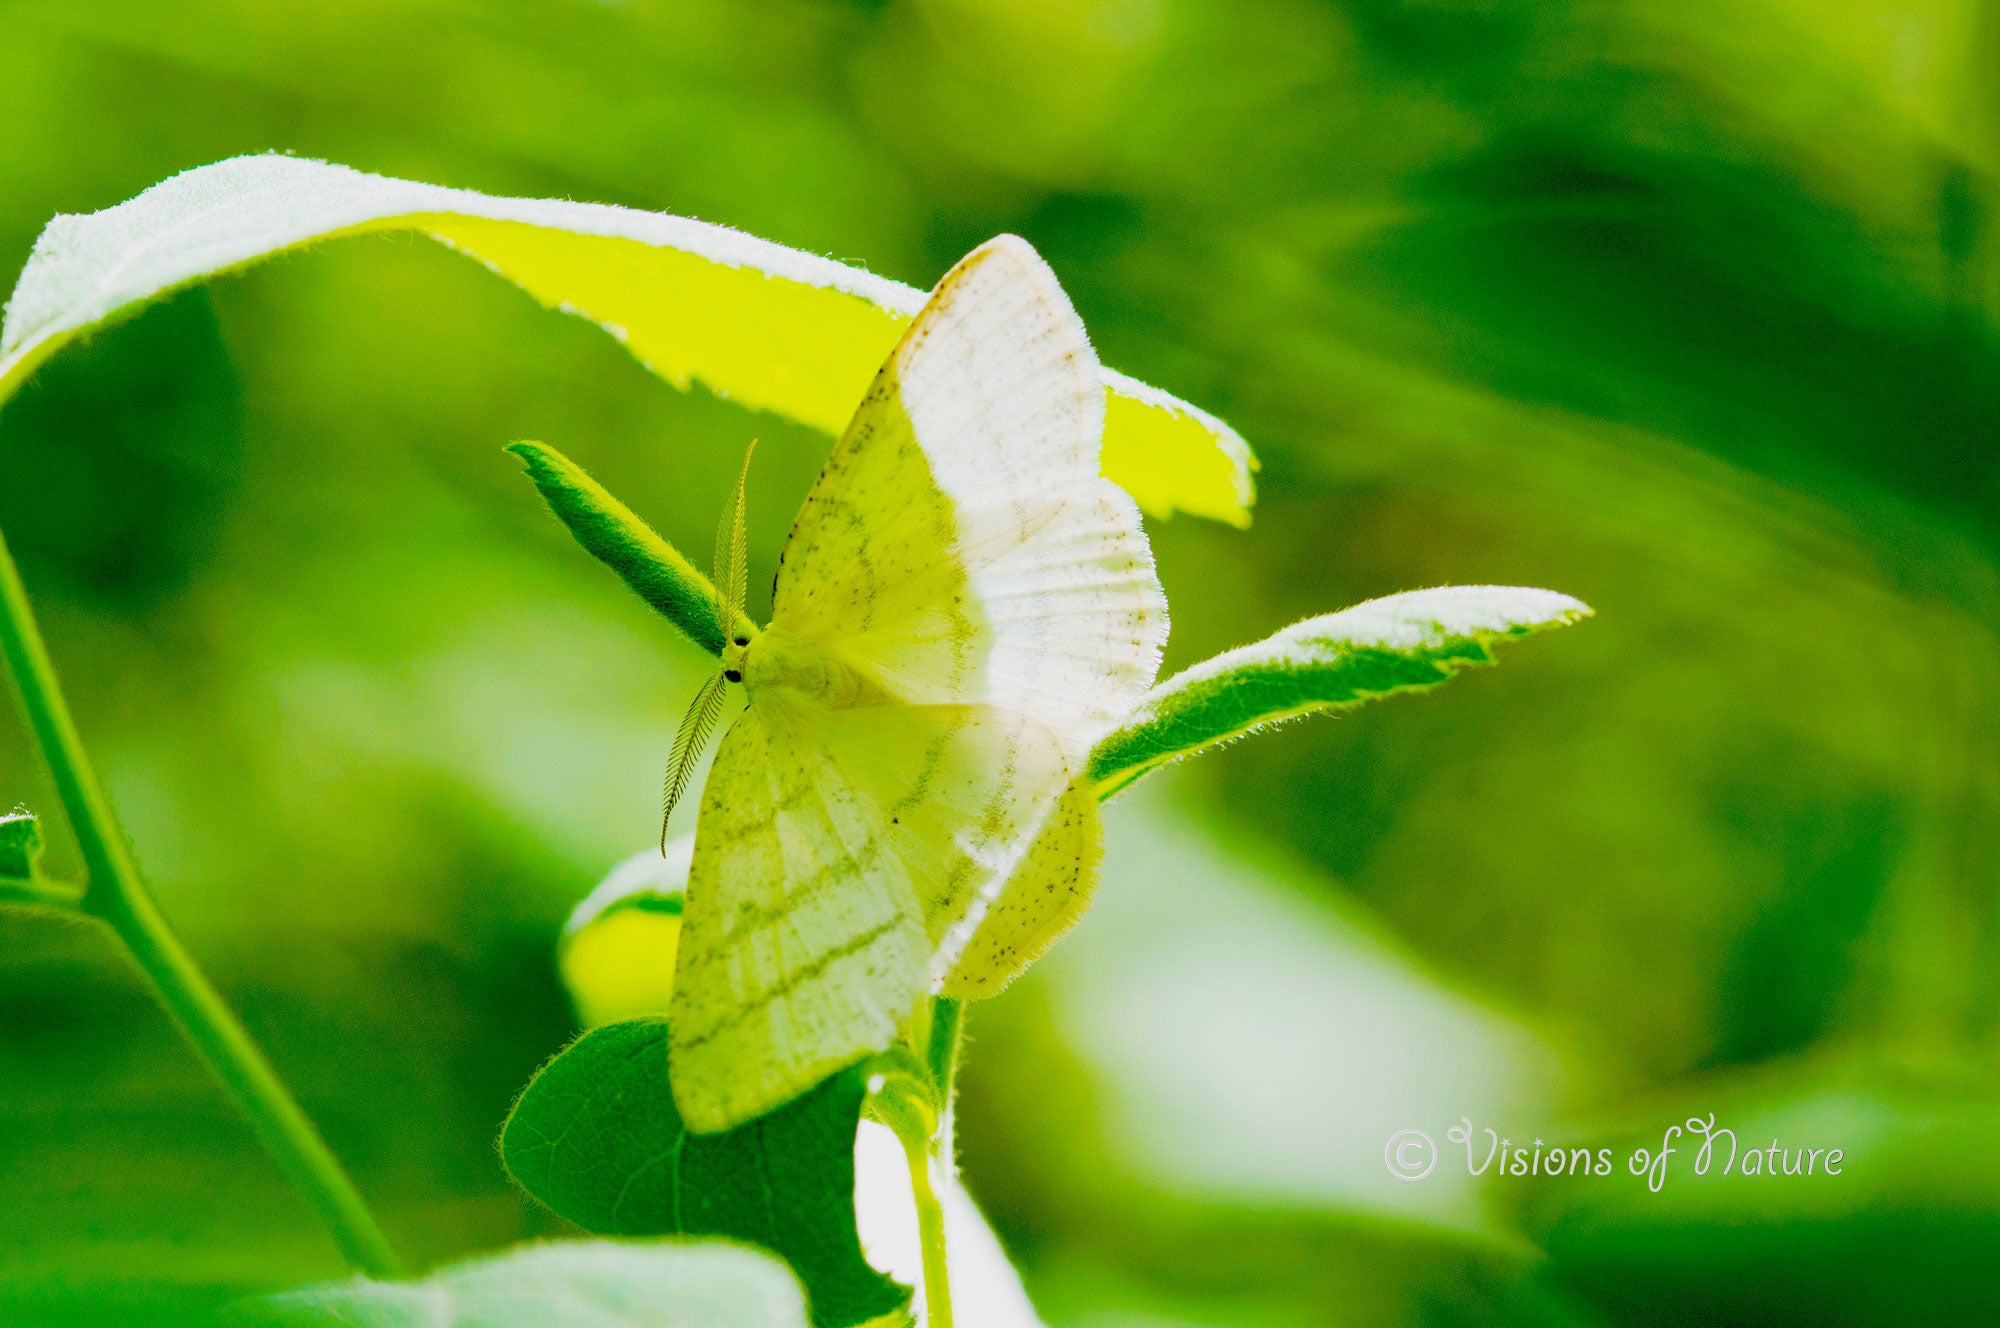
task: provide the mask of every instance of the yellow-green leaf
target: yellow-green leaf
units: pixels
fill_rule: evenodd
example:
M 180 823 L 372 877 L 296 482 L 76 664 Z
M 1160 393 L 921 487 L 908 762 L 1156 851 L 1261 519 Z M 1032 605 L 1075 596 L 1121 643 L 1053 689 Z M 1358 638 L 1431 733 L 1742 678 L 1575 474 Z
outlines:
M 560 942 L 559 967 L 583 1025 L 593 1027 L 644 1015 L 664 1015 L 670 1004 L 686 886 L 693 852 L 692 834 L 669 840 L 663 850 L 649 848 L 618 865 L 572 912 Z
M 38 366 L 76 336 L 175 290 L 312 242 L 355 233 L 403 229 L 426 233 L 512 280 L 547 306 L 580 314 L 604 326 L 655 373 L 682 387 L 698 380 L 721 395 L 834 433 L 843 427 L 875 371 L 926 297 L 923 291 L 823 258 L 694 220 L 600 204 L 502 198 L 379 176 L 310 160 L 263 154 L 236 158 L 174 176 L 126 203 L 89 215 L 56 217 L 40 236 L 0 325 L 0 403 Z M 1121 375 L 1106 373 L 1111 402 L 1104 445 L 1104 471 L 1156 516 L 1180 511 L 1247 525 L 1254 461 L 1241 438 L 1214 417 Z

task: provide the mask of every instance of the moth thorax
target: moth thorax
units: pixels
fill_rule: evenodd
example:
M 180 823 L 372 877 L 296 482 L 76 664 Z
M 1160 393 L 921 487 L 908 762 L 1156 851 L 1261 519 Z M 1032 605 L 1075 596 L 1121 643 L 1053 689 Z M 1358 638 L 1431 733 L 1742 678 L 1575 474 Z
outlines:
M 826 708 L 846 708 L 884 699 L 878 688 L 869 684 L 858 671 L 815 643 L 798 640 L 777 629 L 766 629 L 744 652 L 740 666 L 745 684 L 749 689 L 782 688 Z M 725 667 L 729 665 L 729 656 L 725 653 Z

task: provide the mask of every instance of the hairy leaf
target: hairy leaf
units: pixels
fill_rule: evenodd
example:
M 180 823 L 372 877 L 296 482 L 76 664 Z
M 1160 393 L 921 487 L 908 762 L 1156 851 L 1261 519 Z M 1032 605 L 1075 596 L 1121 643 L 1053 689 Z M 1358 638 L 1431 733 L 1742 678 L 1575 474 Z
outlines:
M 172 291 L 314 241 L 356 233 L 402 229 L 425 233 L 511 279 L 548 307 L 577 312 L 608 328 L 646 366 L 680 387 L 698 379 L 720 394 L 833 433 L 842 429 L 881 362 L 926 298 L 924 291 L 715 225 L 606 205 L 508 199 L 377 176 L 310 160 L 263 154 L 234 158 L 173 177 L 124 204 L 89 215 L 56 217 L 39 238 L 0 325 L 0 403 L 40 364 L 75 336 Z M 1105 473 L 1157 516 L 1179 510 L 1245 525 L 1252 496 L 1253 459 L 1242 439 L 1218 419 L 1120 374 L 1105 374 L 1111 397 L 1103 455 Z
M 1153 689 L 1123 725 L 1098 743 L 1089 770 L 1107 798 L 1158 766 L 1245 734 L 1258 727 L 1315 712 L 1348 708 L 1382 696 L 1437 687 L 1465 667 L 1492 664 L 1491 641 L 1577 621 L 1593 612 L 1582 602 L 1556 592 L 1518 587 L 1470 586 L 1436 588 L 1384 597 L 1296 624 L 1260 642 L 1224 653 L 1180 673 Z
M 676 1110 L 669 1085 L 667 1023 L 661 1018 L 639 1018 L 591 1030 L 557 1057 L 528 1085 L 504 1128 L 501 1153 L 517 1182 L 551 1209 L 597 1235 L 719 1235 L 752 1242 L 784 1256 L 807 1287 L 815 1328 L 846 1328 L 903 1307 L 911 1293 L 871 1267 L 862 1254 L 854 1208 L 854 1145 L 866 1086 L 858 1070 L 838 1074 L 798 1099 L 733 1131 L 712 1135 L 690 1133 Z
M 362 1278 L 304 1288 L 240 1304 L 227 1316 L 232 1323 L 288 1328 L 334 1325 L 344 1328 L 710 1328 L 806 1328 L 806 1312 L 798 1283 L 778 1261 L 756 1251 L 722 1242 L 629 1243 L 606 1241 L 568 1241 L 526 1247 L 454 1264 L 416 1282 L 377 1282 Z
M 38 817 L 23 809 L 0 816 L 0 877 L 31 878 L 35 876 L 43 845 L 43 839 Z
M 560 452 L 539 443 L 522 441 L 506 448 L 524 462 L 527 474 L 554 513 L 584 548 L 611 568 L 631 588 L 704 650 L 719 655 L 729 632 L 739 626 L 737 621 L 723 622 L 728 613 L 715 586 L 660 535 Z

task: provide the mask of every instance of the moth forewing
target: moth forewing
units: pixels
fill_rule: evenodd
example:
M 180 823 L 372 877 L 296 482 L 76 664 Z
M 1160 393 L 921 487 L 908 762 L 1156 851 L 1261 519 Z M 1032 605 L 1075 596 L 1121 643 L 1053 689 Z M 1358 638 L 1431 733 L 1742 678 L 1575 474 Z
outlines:
M 931 951 L 905 867 L 886 841 L 889 826 L 879 806 L 853 789 L 813 733 L 812 716 L 792 700 L 766 699 L 752 705 L 724 737 L 705 788 L 670 1010 L 670 1054 L 675 1100 L 690 1127 L 702 1133 L 729 1129 L 779 1106 L 839 1068 L 892 1042 L 925 986 L 925 965 Z

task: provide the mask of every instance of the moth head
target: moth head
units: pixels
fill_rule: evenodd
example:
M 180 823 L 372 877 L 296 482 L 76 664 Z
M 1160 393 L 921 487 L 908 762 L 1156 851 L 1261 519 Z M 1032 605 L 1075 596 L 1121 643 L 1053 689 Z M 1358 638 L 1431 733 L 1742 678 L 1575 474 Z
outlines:
M 663 798 L 661 850 L 665 854 L 670 816 L 689 785 L 695 766 L 720 715 L 727 684 L 742 684 L 749 666 L 749 650 L 759 633 L 744 614 L 747 592 L 747 543 L 745 521 L 748 470 L 755 446 L 754 439 L 746 451 L 730 508 L 726 510 L 718 528 L 712 588 L 717 622 L 722 631 L 721 669 L 704 684 L 683 718 L 669 761 Z
M 743 683 L 754 636 L 750 630 L 742 629 L 727 640 L 721 653 L 722 674 L 728 683 Z

